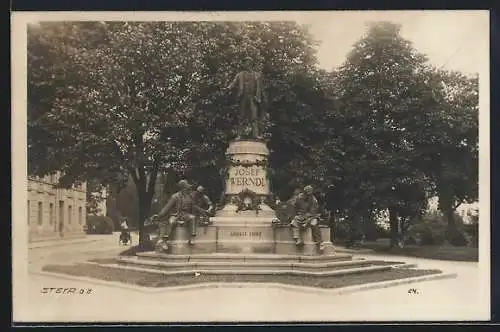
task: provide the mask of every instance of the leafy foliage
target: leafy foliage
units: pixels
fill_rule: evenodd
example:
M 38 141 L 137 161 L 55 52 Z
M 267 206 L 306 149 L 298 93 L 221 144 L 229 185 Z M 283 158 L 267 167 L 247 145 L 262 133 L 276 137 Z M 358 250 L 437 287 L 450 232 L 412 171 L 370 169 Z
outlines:
M 328 118 L 333 135 L 324 147 L 323 159 L 328 159 L 330 180 L 343 192 L 337 198 L 337 208 L 359 211 L 390 208 L 397 210 L 400 216 L 407 217 L 417 214 L 425 207 L 427 183 L 426 175 L 417 168 L 420 161 L 414 147 L 419 128 L 415 118 L 421 115 L 426 97 L 426 88 L 417 72 L 425 68 L 425 57 L 414 50 L 409 42 L 399 37 L 399 26 L 385 22 L 372 26 L 365 37 L 355 44 L 345 63 L 337 73 L 338 87 L 336 93 L 337 107 L 331 109 Z
M 442 245 L 447 238 L 448 220 L 438 211 L 432 211 L 424 214 L 420 217 L 416 218 L 411 225 L 405 235 L 408 242 L 413 243 L 417 237 L 419 239 L 419 245 Z M 453 214 L 454 222 L 458 225 L 463 226 L 463 219 L 459 214 L 455 213 Z M 465 239 L 455 239 L 458 241 L 465 241 Z
M 306 154 L 309 136 L 299 130 L 312 111 L 307 102 L 315 99 L 307 95 L 310 70 L 315 63 L 312 42 L 306 31 L 294 23 L 280 22 L 267 23 L 155 22 L 74 22 L 70 23 L 44 23 L 29 28 L 29 103 L 33 114 L 30 118 L 30 173 L 43 174 L 57 168 L 63 172 L 62 185 L 90 178 L 100 180 L 103 185 L 112 184 L 123 187 L 130 175 L 136 186 L 139 203 L 139 228 L 149 214 L 157 176 L 166 173 L 178 178 L 187 177 L 214 191 L 220 190 L 221 182 L 218 170 L 224 161 L 224 154 L 235 119 L 235 103 L 229 103 L 222 90 L 239 68 L 242 58 L 250 54 L 263 73 L 270 108 L 271 146 L 282 150 L 288 147 L 300 149 L 299 153 Z M 270 162 L 277 169 L 292 161 L 275 155 L 277 160 Z M 302 118 L 288 115 L 288 111 L 295 108 Z
M 341 68 L 331 72 L 318 69 L 314 41 L 307 29 L 293 22 L 44 22 L 28 28 L 29 170 L 31 174 L 42 175 L 62 170 L 61 186 L 92 179 L 99 185 L 112 185 L 115 195 L 133 181 L 136 193 L 127 199 L 137 198 L 137 209 L 124 214 L 137 215 L 139 231 L 150 214 L 159 176 L 168 183 L 165 196 L 176 190 L 172 184 L 184 177 L 205 187 L 209 196 L 216 198 L 222 189 L 221 171 L 226 163 L 225 150 L 234 133 L 238 104 L 225 89 L 248 56 L 254 60 L 254 67 L 262 72 L 268 109 L 267 133 L 272 191 L 285 200 L 295 188 L 311 183 L 321 191 L 328 191 L 327 207 L 353 224 L 362 219 L 364 224 L 372 222 L 377 212 L 389 210 L 394 239 L 400 222 L 404 231 L 424 210 L 429 196 L 436 193 L 449 225 L 454 225 L 453 210 L 459 203 L 477 199 L 478 79 L 430 67 L 424 56 L 399 34 L 400 26 L 387 22 L 374 23 L 355 45 Z
M 478 197 L 478 94 L 478 77 L 467 77 L 460 73 L 452 72 L 436 71 L 432 77 L 434 86 L 434 97 L 439 104 L 439 108 L 433 112 L 432 117 L 433 132 L 425 132 L 420 142 L 422 151 L 428 161 L 425 172 L 432 178 L 439 198 L 439 206 L 449 221 L 450 226 L 454 227 L 452 212 L 462 203 L 475 201 Z
M 94 215 L 98 215 L 102 213 L 101 209 L 99 208 L 100 204 L 104 202 L 106 198 L 102 193 L 105 188 L 100 182 L 94 179 L 91 179 L 86 182 L 87 185 L 86 190 L 86 210 L 87 214 Z
M 363 214 L 368 215 L 388 208 L 405 231 L 414 219 L 423 213 L 430 195 L 437 193 L 440 199 L 440 207 L 451 215 L 459 202 L 477 199 L 477 78 L 469 79 L 462 75 L 433 68 L 427 64 L 427 58 L 415 50 L 409 41 L 403 39 L 399 34 L 400 26 L 387 22 L 379 22 L 372 25 L 365 36 L 355 44 L 344 65 L 335 73 L 330 74 L 338 84 L 329 86 L 334 101 L 326 116 L 330 134 L 320 152 L 321 158 L 328 167 L 328 182 L 335 185 L 337 193 L 332 200 L 331 209 L 348 211 L 357 221 Z M 399 231 L 394 229 L 393 236 Z M 393 223 L 392 228 L 399 226 Z
M 87 219 L 87 232 L 90 234 L 111 234 L 115 228 L 114 229 L 114 224 L 112 219 L 108 217 L 104 216 L 88 216 Z

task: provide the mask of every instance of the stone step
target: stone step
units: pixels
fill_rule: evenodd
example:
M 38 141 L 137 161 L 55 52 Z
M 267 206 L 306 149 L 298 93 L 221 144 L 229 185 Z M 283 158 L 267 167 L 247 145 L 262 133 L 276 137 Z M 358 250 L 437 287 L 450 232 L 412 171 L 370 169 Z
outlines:
M 237 268 L 248 269 L 272 268 L 281 269 L 300 269 L 312 271 L 319 270 L 337 269 L 341 268 L 354 267 L 378 266 L 390 264 L 395 265 L 404 263 L 396 262 L 384 262 L 380 261 L 359 259 L 348 261 L 335 261 L 314 263 L 306 262 L 290 262 L 254 261 L 206 261 L 192 262 L 194 261 L 184 262 L 160 261 L 134 257 L 120 257 L 117 262 L 127 265 L 133 265 L 150 266 L 156 268 L 166 269 L 187 268 L 209 269 L 228 268 L 233 269 Z
M 191 268 L 186 267 L 166 270 L 152 268 L 139 265 L 125 265 L 117 263 L 118 264 L 101 264 L 101 265 L 113 268 L 138 271 L 168 275 L 211 274 L 226 275 L 230 274 L 245 275 L 291 275 L 314 276 L 341 276 L 365 273 L 369 273 L 387 271 L 397 267 L 404 267 L 404 264 L 388 265 L 382 266 L 354 267 L 334 270 L 314 271 L 307 271 L 307 270 L 292 268 L 284 269 L 271 268 L 273 267 L 255 269 L 253 266 L 251 269 L 231 268 L 215 268 L 211 269 Z
M 203 262 L 226 261 L 235 262 L 260 262 L 264 261 L 271 262 L 308 262 L 312 263 L 319 262 L 346 261 L 352 260 L 352 255 L 348 254 L 318 255 L 313 256 L 291 255 L 263 254 L 253 254 L 219 253 L 204 254 L 182 255 L 177 255 L 152 252 L 144 252 L 136 254 L 139 259 L 143 258 L 151 260 L 178 262 Z
M 349 269 L 354 271 L 360 268 L 405 266 L 403 262 L 386 262 L 375 260 L 371 260 L 357 259 L 348 261 L 312 262 L 297 262 L 250 261 L 188 261 L 165 261 L 135 257 L 121 257 L 117 259 L 117 263 L 123 266 L 147 268 L 172 272 L 183 273 L 183 271 L 217 271 L 222 270 L 227 271 L 231 270 L 242 271 L 265 271 L 269 270 L 274 273 L 280 271 L 285 272 L 289 271 L 310 272 L 331 272 L 337 270 L 345 270 Z

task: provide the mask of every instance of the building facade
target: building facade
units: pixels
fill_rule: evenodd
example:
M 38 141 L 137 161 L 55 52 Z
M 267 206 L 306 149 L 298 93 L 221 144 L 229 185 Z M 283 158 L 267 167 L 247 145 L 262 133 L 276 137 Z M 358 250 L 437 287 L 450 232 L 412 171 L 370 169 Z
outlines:
M 76 185 L 70 189 L 61 189 L 54 186 L 58 183 L 59 174 L 55 174 L 42 177 L 28 177 L 27 221 L 29 226 L 29 242 L 82 237 L 86 235 L 84 228 L 86 224 L 86 182 L 80 185 Z

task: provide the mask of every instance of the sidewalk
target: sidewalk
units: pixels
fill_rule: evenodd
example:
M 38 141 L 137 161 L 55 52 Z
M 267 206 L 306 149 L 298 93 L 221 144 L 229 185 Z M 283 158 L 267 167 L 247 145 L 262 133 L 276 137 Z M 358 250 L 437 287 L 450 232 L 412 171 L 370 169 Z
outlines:
M 114 233 L 112 234 L 107 234 L 103 235 L 99 234 L 95 235 L 86 235 L 82 237 L 71 238 L 67 239 L 60 239 L 43 241 L 37 242 L 29 243 L 29 249 L 43 248 L 50 247 L 62 246 L 75 244 L 86 243 L 90 243 L 99 241 L 103 241 L 110 237 L 114 237 Z
M 136 290 L 62 278 L 55 278 L 38 275 L 30 275 L 24 299 L 18 297 L 16 307 L 23 310 L 14 310 L 14 320 L 37 321 L 124 322 L 187 322 L 270 321 L 279 322 L 308 321 L 356 321 L 373 320 L 377 321 L 398 320 L 470 320 L 487 319 L 484 302 L 473 289 L 466 293 L 458 291 L 474 284 L 474 280 L 439 280 L 350 294 L 333 296 L 320 294 L 298 292 L 270 287 L 234 288 L 217 288 L 197 289 L 174 292 L 149 293 Z M 41 294 L 42 287 L 58 287 L 84 289 L 84 295 Z M 419 295 L 408 295 L 408 287 L 418 289 Z M 85 293 L 91 288 L 90 294 Z

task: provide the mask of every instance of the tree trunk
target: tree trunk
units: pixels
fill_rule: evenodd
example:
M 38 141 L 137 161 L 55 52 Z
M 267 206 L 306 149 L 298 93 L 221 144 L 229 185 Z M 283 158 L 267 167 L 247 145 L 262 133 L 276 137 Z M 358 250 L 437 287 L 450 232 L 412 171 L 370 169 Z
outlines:
M 150 217 L 151 204 L 152 200 L 152 196 L 145 192 L 140 193 L 138 190 L 139 212 L 138 228 L 139 232 L 139 246 L 145 246 L 149 244 L 149 235 L 145 231 L 144 224 L 146 219 Z
M 456 231 L 457 229 L 456 220 L 455 222 L 454 214 L 454 210 L 450 207 L 446 207 L 442 212 L 447 222 L 447 226 L 449 231 Z
M 439 208 L 446 220 L 447 224 L 447 230 L 445 238 L 444 244 L 448 244 L 460 246 L 466 246 L 470 245 L 470 242 L 466 235 L 461 231 L 456 223 L 454 213 L 456 208 L 454 200 L 452 196 L 446 188 L 439 190 Z
M 438 199 L 439 209 L 443 214 L 446 220 L 448 227 L 449 230 L 453 230 L 456 229 L 456 225 L 455 220 L 453 214 L 454 211 L 452 198 L 450 194 L 447 189 L 441 189 L 440 191 L 439 189 Z
M 353 246 L 354 242 L 354 230 L 356 218 L 355 214 L 351 211 L 349 211 L 346 217 L 348 222 L 347 225 L 346 244 L 346 248 L 349 248 Z
M 401 225 L 400 229 L 401 233 L 401 237 L 403 237 L 404 238 L 410 226 L 411 217 L 407 217 L 409 216 L 401 218 L 400 225 Z
M 154 191 L 154 187 L 156 179 L 156 173 L 154 178 L 150 179 L 149 183 L 147 185 L 144 177 L 135 177 L 134 180 L 136 186 L 138 201 L 139 216 L 138 220 L 139 240 L 139 247 L 148 246 L 149 242 L 149 235 L 145 231 L 144 222 L 145 224 L 146 219 L 150 217 L 151 208 Z
M 120 216 L 120 211 L 118 211 L 116 202 L 117 196 L 118 195 L 115 186 L 110 186 L 106 201 L 106 216 L 111 218 L 113 221 L 116 230 L 117 229 L 118 229 L 120 224 L 121 214 Z
M 362 231 L 361 232 L 361 227 L 362 223 L 363 213 L 355 212 L 351 211 L 348 215 L 349 220 L 348 227 L 348 232 L 347 245 L 346 247 L 358 246 L 360 243 Z
M 362 217 L 360 227 L 360 235 L 359 233 L 361 245 L 362 244 L 364 244 L 366 240 L 367 241 L 371 241 L 375 239 L 376 240 L 375 234 L 372 234 L 369 230 L 369 225 L 370 225 L 372 221 L 371 217 L 372 215 L 372 210 L 368 209 L 362 214 Z
M 395 209 L 393 208 L 389 208 L 389 213 L 390 233 L 390 248 L 394 248 L 393 247 L 398 245 L 399 243 L 399 224 L 398 215 Z
M 442 211 L 447 221 L 447 233 L 445 239 L 445 244 L 450 244 L 454 246 L 471 246 L 471 240 L 463 230 L 456 223 L 454 213 L 455 209 L 451 207 L 446 209 L 445 211 Z

